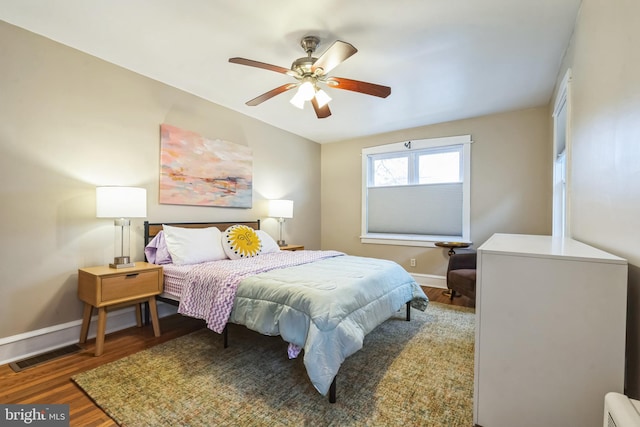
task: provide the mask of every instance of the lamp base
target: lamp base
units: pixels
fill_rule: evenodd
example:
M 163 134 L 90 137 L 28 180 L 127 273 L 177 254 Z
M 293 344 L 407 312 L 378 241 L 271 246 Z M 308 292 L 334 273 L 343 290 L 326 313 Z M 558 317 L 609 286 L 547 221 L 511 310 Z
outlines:
M 109 267 L 117 269 L 135 267 L 135 263 L 134 262 L 130 262 L 130 257 L 126 256 L 121 256 L 123 257 L 116 257 L 114 258 L 114 262 L 109 264 Z
M 286 246 L 286 242 L 283 240 L 277 240 L 277 242 L 278 246 L 283 247 L 281 246 Z
M 131 262 L 133 263 L 121 264 L 116 264 L 110 263 L 109 266 L 111 268 L 118 269 L 135 267 L 135 263 Z

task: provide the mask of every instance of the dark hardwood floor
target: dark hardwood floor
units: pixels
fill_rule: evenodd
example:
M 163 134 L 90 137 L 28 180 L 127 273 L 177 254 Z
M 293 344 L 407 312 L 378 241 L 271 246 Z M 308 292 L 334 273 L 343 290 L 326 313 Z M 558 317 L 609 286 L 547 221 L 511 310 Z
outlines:
M 151 326 L 139 328 L 135 327 L 109 334 L 105 340 L 103 356 L 94 357 L 95 340 L 86 341 L 81 352 L 60 358 L 16 373 L 7 365 L 0 366 L 0 403 L 7 404 L 70 404 L 70 425 L 86 427 L 91 426 L 115 426 L 116 424 L 81 391 L 70 379 L 73 375 L 126 356 L 204 327 L 204 322 L 178 315 L 174 315 L 160 319 L 162 336 L 155 338 Z M 442 289 L 424 288 L 427 295 L 431 301 L 459 306 L 474 307 L 473 303 L 466 297 L 457 297 L 452 300 L 442 294 Z
M 474 308 L 475 306 L 475 302 L 468 298 L 464 296 L 458 295 L 451 300 L 449 296 L 443 295 L 443 289 L 424 287 L 422 287 L 430 301 L 446 304 Z

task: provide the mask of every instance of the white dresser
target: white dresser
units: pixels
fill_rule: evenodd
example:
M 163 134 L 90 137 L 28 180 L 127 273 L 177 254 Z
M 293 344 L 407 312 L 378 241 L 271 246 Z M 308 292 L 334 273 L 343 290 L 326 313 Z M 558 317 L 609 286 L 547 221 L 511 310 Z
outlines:
M 624 379 L 627 289 L 627 264 L 626 260 L 571 239 L 560 239 L 547 236 L 496 234 L 478 248 L 478 281 L 477 285 L 474 411 L 474 423 L 483 427 L 601 427 L 606 392 L 623 392 Z

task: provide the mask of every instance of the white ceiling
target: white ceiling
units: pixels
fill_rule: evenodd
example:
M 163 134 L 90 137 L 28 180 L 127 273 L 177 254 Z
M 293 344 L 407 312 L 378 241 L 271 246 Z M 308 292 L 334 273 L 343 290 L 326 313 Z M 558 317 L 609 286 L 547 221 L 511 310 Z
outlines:
M 393 1 L 349 0 L 300 1 L 272 0 L 0 0 L 0 19 L 306 138 L 322 143 L 517 109 L 546 105 L 550 100 L 561 61 L 568 44 L 581 0 L 397 0 Z M 285 93 L 254 107 L 245 106 L 245 102 L 273 88 L 295 80 L 291 77 L 270 71 L 229 63 L 228 58 L 238 56 L 288 68 L 294 59 L 305 55 L 298 42 L 305 35 L 318 35 L 322 42 L 314 56 L 318 56 L 337 39 L 352 43 L 359 51 L 332 71 L 331 75 L 391 86 L 392 94 L 385 99 L 337 89 L 325 89 L 334 100 L 329 104 L 333 114 L 327 119 L 317 119 L 310 104 L 300 111 L 288 102 L 294 93 Z

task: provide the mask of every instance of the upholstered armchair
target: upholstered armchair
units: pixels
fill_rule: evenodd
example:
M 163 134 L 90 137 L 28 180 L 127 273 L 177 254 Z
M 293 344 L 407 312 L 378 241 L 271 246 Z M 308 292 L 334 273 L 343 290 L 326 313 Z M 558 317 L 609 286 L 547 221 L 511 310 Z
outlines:
M 471 299 L 475 302 L 476 292 L 476 251 L 452 254 L 449 258 L 449 262 L 447 272 L 447 286 L 451 291 L 451 300 L 455 297 L 456 293 L 463 295 Z

